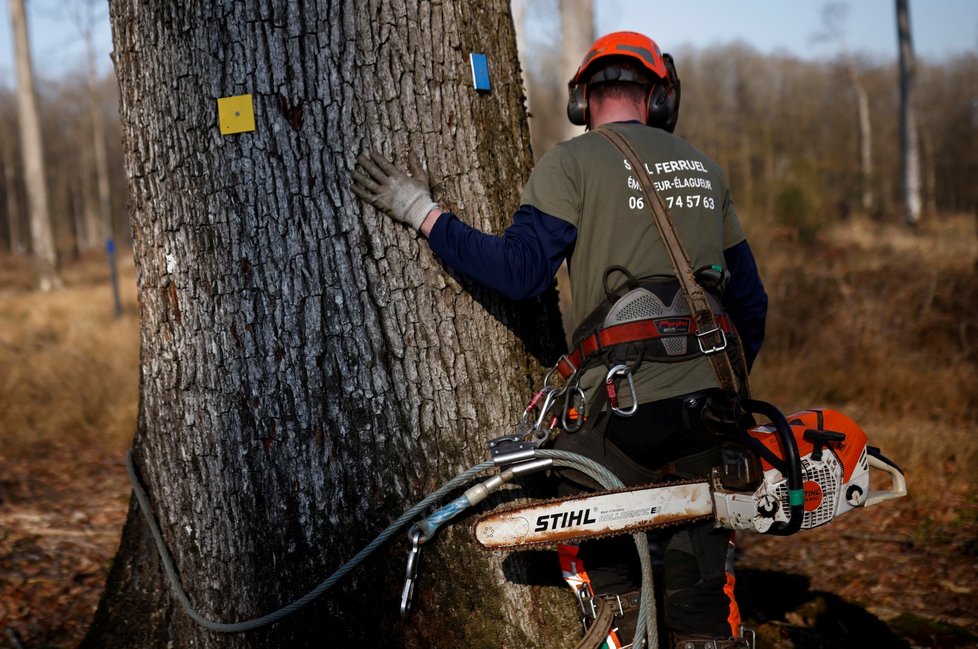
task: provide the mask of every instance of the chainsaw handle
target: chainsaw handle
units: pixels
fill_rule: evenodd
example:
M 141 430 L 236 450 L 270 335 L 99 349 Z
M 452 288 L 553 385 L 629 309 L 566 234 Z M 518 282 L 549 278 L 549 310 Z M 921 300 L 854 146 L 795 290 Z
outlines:
M 801 459 L 794 434 L 783 413 L 774 405 L 763 401 L 748 399 L 742 402 L 743 409 L 749 413 L 762 415 L 768 418 L 777 431 L 785 466 L 783 472 L 787 481 L 789 504 L 789 520 L 785 523 L 775 522 L 766 533 L 769 534 L 785 536 L 793 534 L 801 529 L 804 516 L 804 496 Z
M 869 491 L 864 506 L 867 507 L 875 505 L 885 501 L 906 496 L 907 492 L 907 488 L 905 476 L 898 467 L 881 456 L 867 452 L 867 461 L 871 469 L 876 469 L 881 470 L 889 474 L 891 481 L 890 490 Z

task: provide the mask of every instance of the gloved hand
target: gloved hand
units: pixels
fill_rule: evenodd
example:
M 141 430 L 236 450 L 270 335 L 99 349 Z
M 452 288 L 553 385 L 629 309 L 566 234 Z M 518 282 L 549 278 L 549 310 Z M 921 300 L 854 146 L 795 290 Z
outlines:
M 368 151 L 360 154 L 357 159 L 358 169 L 352 173 L 353 182 L 350 189 L 364 201 L 385 212 L 397 220 L 419 230 L 430 210 L 438 207 L 431 197 L 427 174 L 423 171 L 416 157 L 412 155 L 409 159 L 410 176 L 400 170 L 377 151 Z M 366 175 L 359 170 L 365 171 Z

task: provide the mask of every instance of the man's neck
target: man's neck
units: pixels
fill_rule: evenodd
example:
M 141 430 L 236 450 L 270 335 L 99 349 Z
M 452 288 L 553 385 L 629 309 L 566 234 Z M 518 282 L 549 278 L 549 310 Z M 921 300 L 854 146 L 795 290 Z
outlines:
M 620 105 L 611 105 L 592 112 L 591 119 L 590 128 L 594 129 L 604 124 L 619 122 L 637 121 L 644 124 L 644 116 L 632 106 Z

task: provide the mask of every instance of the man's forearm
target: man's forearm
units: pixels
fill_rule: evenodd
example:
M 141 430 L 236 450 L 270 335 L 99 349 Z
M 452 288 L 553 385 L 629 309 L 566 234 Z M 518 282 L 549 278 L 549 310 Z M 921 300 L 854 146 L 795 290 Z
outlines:
M 420 227 L 420 231 L 426 238 L 430 236 L 431 231 L 439 217 L 444 213 L 440 208 L 437 207 L 432 209 L 425 218 Z

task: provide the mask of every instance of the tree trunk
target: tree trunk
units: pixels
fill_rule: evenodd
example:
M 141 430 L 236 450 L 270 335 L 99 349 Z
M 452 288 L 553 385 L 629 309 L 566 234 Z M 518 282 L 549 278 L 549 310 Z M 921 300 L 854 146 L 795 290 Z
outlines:
M 104 245 L 107 239 L 113 238 L 112 225 L 111 195 L 108 157 L 105 138 L 104 116 L 101 108 L 96 67 L 92 28 L 90 22 L 86 21 L 82 30 L 86 48 L 86 62 L 88 98 L 91 117 L 91 130 L 97 201 L 97 218 L 91 227 L 90 236 L 92 245 Z
M 915 63 L 911 34 L 908 0 L 896 0 L 900 71 L 900 117 L 901 171 L 905 221 L 912 226 L 919 221 L 922 208 L 919 149 L 913 102 L 913 94 Z
M 562 87 L 575 74 L 585 54 L 595 39 L 594 12 L 591 0 L 560 0 L 560 26 L 561 30 L 560 41 L 561 60 L 560 79 Z M 559 112 L 553 118 L 561 120 L 563 127 L 560 140 L 567 140 L 583 133 L 584 127 L 574 125 Z M 558 108 L 563 108 L 562 102 L 558 102 Z
M 48 204 L 48 192 L 39 114 L 30 53 L 26 15 L 23 0 L 9 0 L 12 30 L 14 39 L 16 56 L 18 113 L 20 122 L 21 144 L 28 199 L 32 249 L 36 266 L 35 284 L 40 291 L 48 291 L 60 288 L 62 284 L 57 271 L 57 256 Z
M 511 303 L 446 274 L 418 235 L 360 204 L 347 189 L 354 158 L 365 146 L 380 148 L 402 162 L 410 150 L 427 162 L 436 199 L 480 227 L 500 231 L 516 203 L 532 160 L 508 2 L 353 0 L 271 4 L 258 0 L 215 0 L 186 4 L 149 0 L 112 0 L 110 4 L 141 307 L 141 387 L 134 460 L 189 598 L 204 615 L 227 622 L 259 616 L 295 600 L 335 571 L 408 506 L 466 468 L 486 459 L 484 440 L 511 431 L 532 390 L 563 345 L 555 293 L 537 301 Z M 528 586 L 527 563 L 476 549 L 466 520 L 448 527 L 424 547 L 414 615 L 401 623 L 397 610 L 405 568 L 406 535 L 387 545 L 331 592 L 272 627 L 237 635 L 212 634 L 190 620 L 170 593 L 141 514 L 133 504 L 98 612 L 83 647 L 321 647 L 325 646 L 528 647 L 567 643 L 577 630 L 570 594 L 554 587 Z M 222 136 L 218 126 L 216 98 L 253 93 L 256 131 Z M 472 51 L 488 54 L 493 91 L 481 95 L 472 88 L 468 57 Z M 559 582 L 556 559 L 548 556 L 538 564 Z
M 4 201 L 6 212 L 6 223 L 10 252 L 14 254 L 22 254 L 26 252 L 26 247 L 21 232 L 21 215 L 17 193 L 17 179 L 15 174 L 14 157 L 9 147 L 4 146 L 0 148 L 0 163 L 3 167 Z
M 850 82 L 856 96 L 859 121 L 861 174 L 861 202 L 863 210 L 869 214 L 872 210 L 874 201 L 873 196 L 872 133 L 868 94 L 851 58 L 848 62 L 848 71 Z

